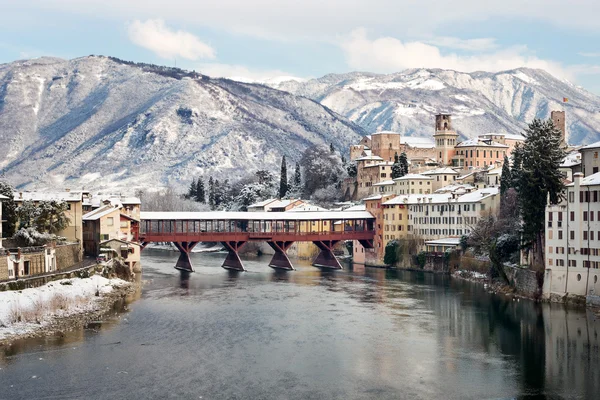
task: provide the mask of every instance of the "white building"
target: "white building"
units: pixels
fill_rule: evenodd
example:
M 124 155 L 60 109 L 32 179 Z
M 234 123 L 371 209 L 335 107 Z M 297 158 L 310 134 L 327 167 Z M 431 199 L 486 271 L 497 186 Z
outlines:
M 600 235 L 600 172 L 584 178 L 582 173 L 576 173 L 573 177 L 575 181 L 567 186 L 567 198 L 556 205 L 550 205 L 546 206 L 545 249 L 545 271 L 543 295 L 549 298 L 552 294 L 565 295 L 577 295 L 584 296 L 600 294 Z
M 2 227 L 2 222 L 4 222 L 3 218 L 2 217 L 2 201 L 7 200 L 8 200 L 8 197 L 1 195 L 0 196 L 0 248 L 2 248 L 2 240 L 3 236 Z
M 477 223 L 483 216 L 488 215 L 499 207 L 500 197 L 498 188 L 490 187 L 469 192 L 459 189 L 451 193 L 438 193 L 417 198 L 416 205 L 414 200 L 410 202 L 408 213 L 409 225 L 408 230 L 413 234 L 425 240 L 433 240 L 451 237 L 459 237 L 470 232 Z

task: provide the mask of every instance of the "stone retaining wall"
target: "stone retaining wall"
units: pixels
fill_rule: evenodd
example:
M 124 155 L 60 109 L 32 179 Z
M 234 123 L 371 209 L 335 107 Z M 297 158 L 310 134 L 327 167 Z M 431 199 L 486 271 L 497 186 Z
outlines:
M 513 267 L 503 267 L 512 286 L 516 288 L 517 293 L 530 297 L 536 298 L 539 297 L 541 293 L 536 272 L 530 269 Z
M 20 290 L 42 286 L 52 281 L 64 279 L 88 277 L 97 273 L 102 272 L 103 266 L 100 264 L 93 264 L 93 265 L 74 270 L 67 272 L 59 272 L 52 274 L 28 278 L 19 279 L 6 282 L 0 282 L 0 291 L 15 290 Z
M 56 262 L 57 270 L 63 270 L 77 264 L 82 261 L 82 254 L 79 243 L 71 243 L 73 244 L 59 245 L 56 246 Z

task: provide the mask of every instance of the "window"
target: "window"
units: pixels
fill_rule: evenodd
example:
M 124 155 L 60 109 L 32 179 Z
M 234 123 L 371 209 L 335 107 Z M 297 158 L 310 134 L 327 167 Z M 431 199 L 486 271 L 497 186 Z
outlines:
M 24 275 L 29 275 L 30 271 L 30 261 L 24 261 Z
M 112 217 L 108 217 L 107 220 L 107 226 L 113 226 L 114 224 L 114 218 Z
M 573 240 L 575 239 L 574 231 L 570 231 L 570 239 Z
M 128 222 L 126 221 L 121 221 L 120 226 L 122 228 L 127 228 L 128 226 Z
M 563 232 L 564 231 L 560 230 L 558 232 L 558 239 L 561 240 L 563 239 Z
M 587 221 L 588 219 L 588 215 L 587 211 L 584 211 L 583 214 L 583 221 Z
M 570 213 L 570 221 L 574 221 L 575 219 L 575 214 L 572 210 Z
M 594 158 L 597 159 L 598 157 L 598 152 L 594 152 Z
M 588 240 L 588 233 L 587 231 L 583 231 L 583 240 Z

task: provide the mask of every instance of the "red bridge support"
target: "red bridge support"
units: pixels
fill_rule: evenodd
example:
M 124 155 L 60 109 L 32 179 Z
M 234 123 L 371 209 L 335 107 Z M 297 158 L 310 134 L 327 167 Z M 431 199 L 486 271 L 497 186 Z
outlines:
M 190 272 L 194 272 L 189 255 L 189 254 L 194 247 L 199 243 L 197 242 L 173 242 L 176 248 L 180 251 L 180 255 L 175 267 L 177 269 Z
M 276 252 L 270 261 L 269 266 L 273 268 L 289 270 L 295 270 L 286 253 L 289 248 L 294 242 L 290 241 L 268 241 L 269 246 Z
M 326 240 L 322 241 L 318 241 L 312 242 L 321 250 L 319 254 L 313 262 L 313 265 L 318 267 L 336 269 L 342 269 L 342 267 L 338 260 L 333 253 L 333 249 L 339 241 L 335 240 Z
M 238 253 L 239 249 L 247 242 L 244 241 L 227 241 L 222 243 L 223 245 L 229 252 L 222 266 L 223 268 L 228 269 L 241 271 L 245 271 L 244 267 Z

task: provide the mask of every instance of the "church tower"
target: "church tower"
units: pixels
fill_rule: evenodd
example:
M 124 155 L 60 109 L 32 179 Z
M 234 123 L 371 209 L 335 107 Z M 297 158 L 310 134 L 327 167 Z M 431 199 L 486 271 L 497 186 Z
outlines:
M 451 116 L 450 114 L 438 114 L 436 117 L 436 124 L 434 138 L 435 140 L 436 158 L 439 163 L 444 166 L 452 164 L 452 158 L 455 153 L 455 147 L 457 143 L 458 134 L 453 130 Z
M 551 119 L 555 127 L 561 131 L 562 133 L 562 141 L 563 145 L 566 144 L 566 130 L 565 111 L 551 111 Z

